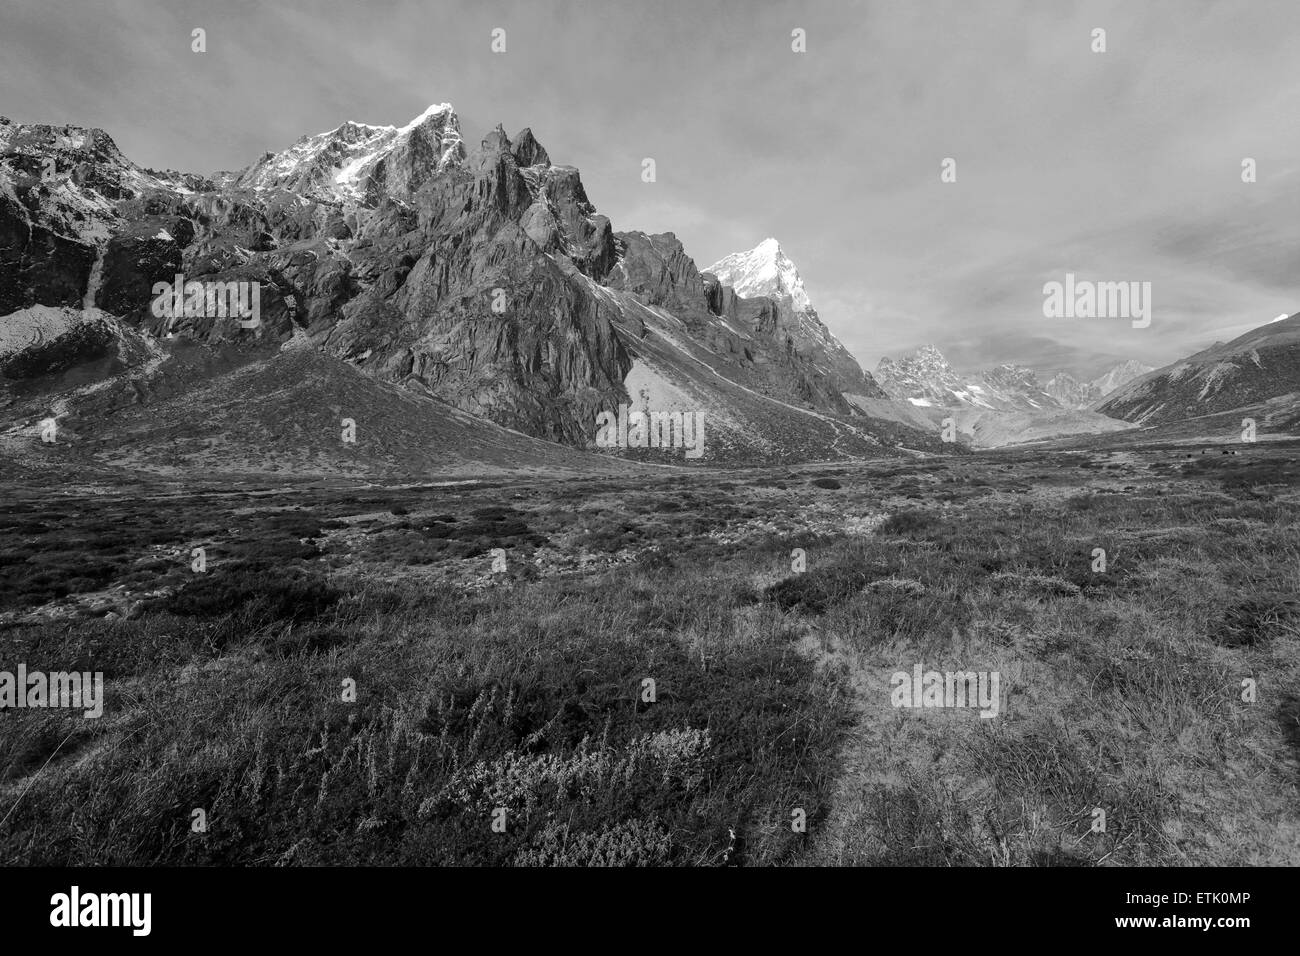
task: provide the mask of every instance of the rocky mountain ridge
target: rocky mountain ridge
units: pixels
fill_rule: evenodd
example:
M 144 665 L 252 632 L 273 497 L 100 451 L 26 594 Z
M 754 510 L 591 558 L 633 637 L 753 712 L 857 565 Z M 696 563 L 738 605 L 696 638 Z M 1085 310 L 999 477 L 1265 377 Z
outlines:
M 875 377 L 890 396 L 938 425 L 952 424 L 957 440 L 976 448 L 991 448 L 1075 435 L 1090 435 L 1122 430 L 1133 426 L 1089 409 L 1100 387 L 1096 382 L 1082 383 L 1062 373 L 1043 384 L 1035 371 L 1015 364 L 1004 364 L 982 372 L 964 373 L 954 369 L 936 346 L 929 345 L 899 359 L 881 358 Z M 1125 374 L 1122 366 L 1106 374 L 1111 377 Z
M 1088 409 L 1109 392 L 1153 369 L 1133 360 L 1122 362 L 1092 381 L 1082 382 L 1065 372 L 1057 373 L 1044 384 L 1036 371 L 1014 364 L 1003 364 L 987 370 L 972 373 L 956 371 L 936 346 L 927 345 L 897 359 L 885 357 L 880 360 L 875 374 L 882 387 L 893 398 L 920 408 L 971 408 L 995 411 L 1048 412 L 1064 409 Z
M 894 399 L 907 402 L 918 408 L 945 408 L 968 407 L 1004 411 L 1033 411 L 1059 408 L 1057 401 L 1045 391 L 1032 370 L 1011 364 L 998 366 L 984 372 L 969 374 L 955 371 L 937 347 L 929 344 L 900 359 L 885 357 L 880 360 L 874 375 L 882 388 Z
M 439 103 L 401 128 L 348 123 L 263 157 L 243 171 L 211 177 L 148 171 L 129 162 L 104 131 L 0 122 L 0 343 L 0 411 L 21 430 L 56 408 L 77 424 L 68 436 L 92 435 L 102 422 L 75 412 L 79 403 L 113 414 L 81 394 L 127 374 L 133 385 L 131 403 L 149 403 L 154 374 L 178 344 L 197 344 L 235 362 L 266 362 L 293 338 L 384 383 L 406 387 L 505 428 L 575 448 L 592 448 L 597 412 L 656 401 L 706 412 L 712 420 L 706 461 L 788 460 L 883 453 L 896 444 L 925 447 L 935 439 L 889 416 L 873 417 L 844 399 L 842 360 L 827 342 L 792 349 L 788 333 L 794 302 L 744 294 L 696 267 L 674 236 L 615 231 L 589 201 L 576 167 L 556 165 L 527 128 L 511 139 L 499 126 L 467 151 L 453 109 Z M 188 281 L 257 283 L 262 311 L 256 328 L 207 314 L 161 318 L 152 307 L 155 286 L 180 274 Z
M 720 284 L 731 287 L 737 296 L 770 298 L 777 304 L 777 317 L 773 333 L 785 340 L 789 347 L 814 363 L 829 377 L 840 392 L 884 399 L 884 392 L 823 323 L 813 307 L 797 268 L 784 252 L 776 239 L 769 237 L 751 250 L 727 256 L 705 269 L 705 273 L 716 277 Z

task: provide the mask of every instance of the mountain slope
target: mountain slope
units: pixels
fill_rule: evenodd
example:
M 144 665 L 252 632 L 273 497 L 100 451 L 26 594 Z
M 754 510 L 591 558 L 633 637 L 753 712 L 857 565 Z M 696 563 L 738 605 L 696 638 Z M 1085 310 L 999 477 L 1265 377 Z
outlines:
M 1300 314 L 1258 327 L 1226 344 L 1221 343 L 1135 379 L 1102 401 L 1096 408 L 1104 414 L 1149 426 L 1218 413 L 1300 392 Z
M 31 414 L 0 436 L 8 468 L 20 467 L 34 474 L 50 471 L 120 473 L 166 480 L 202 475 L 205 479 L 341 479 L 394 482 L 480 477 L 525 472 L 541 475 L 628 474 L 643 466 L 603 458 L 513 432 L 456 410 L 416 389 L 380 382 L 346 363 L 319 353 L 304 336 L 269 357 L 241 363 L 227 355 L 223 360 L 200 346 L 182 343 L 145 378 L 115 380 L 107 387 L 76 393 L 59 409 L 57 444 L 41 442 L 39 420 Z M 343 440 L 348 420 L 355 426 L 355 442 Z
M 870 375 L 862 370 L 858 363 L 822 322 L 812 305 L 797 269 L 774 238 L 768 238 L 749 251 L 729 255 L 703 270 L 742 297 L 767 297 L 777 304 L 777 314 L 773 334 L 811 362 L 820 371 L 828 376 L 838 391 L 873 398 L 885 397 Z
M 49 411 L 66 404 L 81 390 L 138 380 L 184 345 L 212 351 L 211 365 L 260 362 L 285 375 L 292 368 L 274 359 L 281 344 L 303 337 L 322 353 L 384 383 L 406 386 L 494 424 L 574 448 L 593 448 L 598 414 L 630 403 L 652 364 L 665 382 L 694 383 L 695 399 L 733 439 L 718 446 L 729 460 L 783 460 L 880 453 L 895 443 L 925 448 L 933 439 L 891 416 L 868 413 L 844 399 L 842 383 L 855 383 L 855 394 L 885 398 L 859 368 L 840 369 L 810 310 L 795 311 L 797 276 L 778 298 L 741 295 L 696 267 L 672 235 L 616 234 L 587 198 L 577 168 L 555 164 L 528 129 L 509 139 L 499 126 L 466 152 L 454 110 L 440 103 L 402 127 L 347 123 L 215 179 L 138 169 L 99 130 L 0 125 L 0 323 L 1 403 L 15 411 L 44 396 Z M 199 308 L 174 317 L 157 314 L 153 288 L 179 274 L 188 282 L 248 283 L 260 292 L 260 321 L 250 325 Z M 791 330 L 812 334 L 816 349 L 791 349 Z
M 347 122 L 336 129 L 304 138 L 280 153 L 267 153 L 262 159 L 233 178 L 233 187 L 258 191 L 279 190 L 326 201 L 374 201 L 383 195 L 408 199 L 429 178 L 465 160 L 466 152 L 461 140 L 458 121 L 450 104 L 431 105 L 425 112 L 401 128 Z
M 616 304 L 631 321 L 620 323 L 620 337 L 633 362 L 625 382 L 632 408 L 705 414 L 708 459 L 721 464 L 739 464 L 753 460 L 790 463 L 821 457 L 832 459 L 879 456 L 897 445 L 937 451 L 942 447 L 936 436 L 919 431 L 915 423 L 896 420 L 885 414 L 875 415 L 864 428 L 865 417 L 815 411 L 773 387 L 763 368 L 738 364 L 726 349 L 704 347 L 687 322 L 658 306 L 642 304 L 634 295 L 592 286 L 605 301 Z M 754 344 L 746 335 L 726 329 L 719 336 L 734 336 L 734 346 L 742 351 Z M 662 455 L 642 452 L 642 460 L 663 460 Z

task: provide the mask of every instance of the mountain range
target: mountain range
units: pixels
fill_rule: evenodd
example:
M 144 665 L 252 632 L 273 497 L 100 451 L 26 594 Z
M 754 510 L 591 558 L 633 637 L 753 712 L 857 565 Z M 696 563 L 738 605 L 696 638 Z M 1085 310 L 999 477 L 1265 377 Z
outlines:
M 717 265 L 723 276 L 699 271 L 673 233 L 617 232 L 589 201 L 576 167 L 555 164 L 528 128 L 509 138 L 499 126 L 467 150 L 452 106 L 438 103 L 401 128 L 349 122 L 264 155 L 244 170 L 204 175 L 145 169 L 131 163 L 104 130 L 0 121 L 0 411 L 11 424 L 5 442 L 31 454 L 36 422 L 54 416 L 64 442 L 101 448 L 122 408 L 149 405 L 160 435 L 172 427 L 166 397 L 208 388 L 250 364 L 273 374 L 281 348 L 306 343 L 325 359 L 348 366 L 376 386 L 372 415 L 392 396 L 378 386 L 398 386 L 431 401 L 430 416 L 442 405 L 528 438 L 591 451 L 598 414 L 626 405 L 648 411 L 704 413 L 708 422 L 706 462 L 721 463 L 841 458 L 937 447 L 937 438 L 900 413 L 817 317 L 794 267 L 773 239 Z M 212 315 L 159 316 L 153 289 L 179 275 L 187 282 L 257 284 L 261 319 L 255 326 Z M 605 451 L 664 464 L 684 464 L 657 448 Z M 309 405 L 335 404 L 322 386 L 315 397 L 286 379 L 284 392 Z M 132 432 L 144 469 L 155 437 L 145 428 Z M 845 393 L 880 403 L 883 414 L 868 414 Z M 177 356 L 188 345 L 208 350 L 202 361 Z M 328 454 L 319 460 L 322 474 L 343 466 Z M 287 422 L 304 411 L 297 406 L 280 410 Z
M 1095 380 L 1081 383 L 1067 373 L 1058 373 L 1044 385 L 1035 371 L 1015 364 L 1003 364 L 982 372 L 966 373 L 955 370 L 936 346 L 928 345 L 897 359 L 882 357 L 874 375 L 891 399 L 909 405 L 936 425 L 952 422 L 961 441 L 980 449 L 1074 435 L 1107 433 L 1131 428 L 1131 423 L 1090 410 L 1093 404 L 1119 383 L 1151 370 L 1135 361 L 1119 364 Z
M 207 175 L 142 168 L 131 162 L 103 129 L 0 122 L 0 469 L 128 466 L 136 474 L 292 474 L 396 479 L 506 470 L 514 462 L 557 473 L 692 463 L 670 448 L 596 448 L 598 416 L 623 409 L 704 416 L 706 464 L 758 464 L 948 451 L 939 426 L 952 417 L 965 444 L 981 447 L 1141 428 L 1259 405 L 1267 422 L 1286 423 L 1300 387 L 1300 337 L 1294 316 L 1157 370 L 1129 360 L 1086 382 L 1006 363 L 978 373 L 958 372 L 933 345 L 865 371 L 821 321 L 794 263 L 773 237 L 700 270 L 674 234 L 616 230 L 589 200 L 576 166 L 556 164 L 527 127 L 510 138 L 499 125 L 470 149 L 451 105 L 439 102 L 401 127 L 348 122 L 263 155 L 244 169 Z M 250 323 L 211 309 L 160 310 L 158 288 L 180 281 L 257 287 L 260 312 Z M 355 422 L 356 447 L 339 442 L 339 422 Z M 592 455 L 633 461 L 595 465 Z M 53 419 L 57 442 L 40 437 Z
M 1123 384 L 1154 369 L 1132 360 L 1119 364 L 1092 381 L 1081 382 L 1063 371 L 1042 384 L 1037 372 L 1022 366 L 1006 363 L 982 372 L 967 373 L 954 370 L 940 350 L 931 344 L 897 359 L 882 357 L 875 372 L 876 379 L 891 397 L 921 408 L 971 408 L 1001 411 L 1054 411 L 1060 409 L 1086 409 Z

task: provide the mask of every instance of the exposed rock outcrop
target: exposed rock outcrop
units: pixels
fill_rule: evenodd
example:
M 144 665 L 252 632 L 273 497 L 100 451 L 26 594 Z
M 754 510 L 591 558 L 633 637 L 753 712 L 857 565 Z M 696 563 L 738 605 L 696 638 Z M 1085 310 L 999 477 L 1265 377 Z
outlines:
M 836 391 L 874 398 L 886 398 L 885 393 L 827 328 L 813 307 L 797 269 L 774 238 L 767 238 L 752 250 L 725 257 L 705 270 L 725 285 L 732 286 L 739 295 L 768 297 L 776 304 L 774 321 L 763 333 L 805 358 L 816 369 L 828 377 Z
M 587 197 L 577 168 L 555 164 L 528 128 L 511 138 L 498 126 L 467 152 L 454 110 L 440 103 L 401 128 L 349 123 L 264 156 L 246 170 L 205 177 L 140 169 L 125 158 L 103 131 L 3 124 L 0 135 L 0 329 L 10 313 L 34 304 L 101 310 L 111 316 L 119 361 L 102 369 L 110 375 L 137 361 L 167 368 L 169 350 L 186 343 L 229 352 L 202 367 L 266 360 L 292 338 L 381 381 L 413 388 L 468 413 L 538 438 L 590 449 L 598 412 L 647 398 L 646 375 L 715 415 L 718 442 L 738 459 L 871 453 L 882 441 L 930 441 L 891 422 L 881 430 L 843 398 L 846 383 L 862 396 L 880 392 L 869 378 L 844 366 L 832 336 L 815 348 L 800 332 L 816 315 L 791 310 L 798 296 L 745 296 L 698 269 L 675 236 L 616 233 Z M 154 289 L 179 277 L 187 283 L 255 283 L 260 293 L 260 322 L 210 314 L 159 315 Z M 12 367 L 36 369 L 42 363 L 31 353 Z M 148 401 L 149 387 L 142 379 L 134 385 L 137 401 Z M 99 343 L 103 333 L 80 331 L 78 340 Z M 65 364 L 84 351 L 56 348 Z

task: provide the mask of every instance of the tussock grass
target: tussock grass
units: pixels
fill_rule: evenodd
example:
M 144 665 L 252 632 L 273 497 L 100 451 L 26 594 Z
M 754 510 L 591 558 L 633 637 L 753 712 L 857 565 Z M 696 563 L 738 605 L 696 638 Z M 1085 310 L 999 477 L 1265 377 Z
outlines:
M 942 865 L 1300 864 L 1300 523 L 1290 463 L 1259 453 L 1170 464 L 1158 452 L 1119 461 L 1082 453 L 1061 456 L 1049 470 L 1030 452 L 742 477 L 670 476 L 651 486 L 611 481 L 520 487 L 315 494 L 290 500 L 197 495 L 159 508 L 126 500 L 15 504 L 0 515 L 0 612 L 18 614 L 107 585 L 154 591 L 128 619 L 23 617 L 4 634 L 2 666 L 105 671 L 108 696 L 102 721 L 84 721 L 60 710 L 0 713 L 0 859 L 42 864 L 277 864 L 648 865 L 816 863 Z M 892 674 L 924 670 L 998 672 L 1001 712 L 893 707 Z M 593 564 L 549 571 L 539 559 L 550 553 L 593 555 Z M 189 572 L 189 548 L 208 547 L 210 572 Z M 508 572 L 491 574 L 486 550 L 505 549 Z M 806 550 L 806 570 L 792 569 L 792 548 Z M 191 829 L 193 810 L 205 810 L 207 832 Z M 790 827 L 795 809 L 807 814 L 806 834 Z M 831 495 L 810 487 L 811 478 L 838 484 Z M 843 518 L 875 515 L 862 531 Z
M 824 815 L 836 740 L 848 710 L 837 687 L 791 647 L 794 634 L 778 620 L 737 640 L 733 605 L 682 603 L 689 590 L 684 573 L 639 571 L 626 577 L 518 587 L 473 598 L 445 589 L 429 600 L 402 587 L 319 609 L 311 623 L 243 617 L 244 633 L 217 645 L 192 631 L 186 650 L 159 648 L 130 660 L 106 711 L 145 715 L 129 737 L 103 724 L 107 745 L 91 765 L 57 764 L 38 777 L 2 831 L 5 858 L 21 863 L 179 863 L 652 864 L 721 862 L 732 829 L 745 837 L 745 862 L 776 862 L 796 851 L 801 838 L 779 824 L 798 805 L 814 820 Z M 25 752 L 4 755 L 15 783 L 47 749 L 60 724 L 46 729 Z M 120 624 L 116 637 L 130 641 L 188 619 L 161 613 Z M 33 628 L 26 635 L 32 651 L 53 641 L 53 628 Z M 205 835 L 189 830 L 192 809 L 203 808 L 212 825 Z M 344 703 L 338 689 L 344 677 L 357 681 L 357 703 Z M 492 832 L 492 813 L 506 810 L 506 832 Z M 656 701 L 642 700 L 645 678 L 655 679 Z

